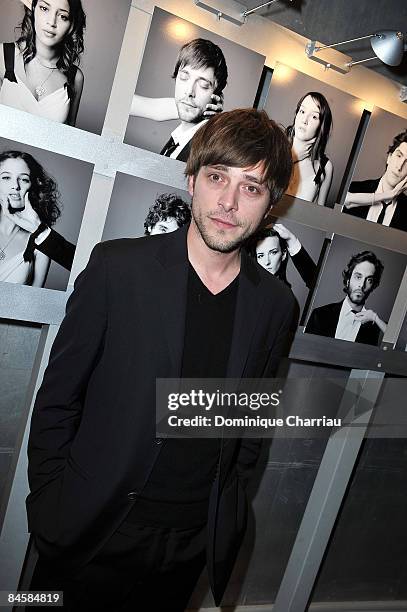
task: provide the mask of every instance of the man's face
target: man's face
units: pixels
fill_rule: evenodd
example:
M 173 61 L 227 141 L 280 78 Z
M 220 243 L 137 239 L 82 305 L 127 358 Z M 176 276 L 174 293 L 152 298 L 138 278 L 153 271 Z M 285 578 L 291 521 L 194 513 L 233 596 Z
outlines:
M 392 153 L 388 155 L 387 162 L 387 166 L 385 174 L 386 179 L 388 184 L 392 187 L 394 187 L 402 180 L 407 176 L 407 143 L 403 142 Z
M 168 216 L 165 220 L 161 220 L 149 228 L 149 235 L 163 234 L 172 232 L 178 229 L 178 224 L 175 218 Z
M 189 192 L 192 197 L 192 221 L 206 245 L 212 250 L 220 252 L 231 252 L 238 248 L 248 237 L 254 233 L 268 210 L 270 196 L 267 184 L 263 183 L 263 164 L 261 163 L 253 167 L 241 168 L 219 165 L 201 167 L 196 178 L 189 176 Z
M 207 104 L 211 102 L 211 98 L 216 87 L 216 83 L 214 75 L 214 69 L 210 67 L 195 68 L 190 65 L 185 65 L 179 68 L 175 83 L 175 100 L 180 120 L 187 123 L 196 123 L 201 120 Z
M 353 270 L 346 289 L 346 292 L 351 302 L 356 305 L 363 305 L 373 289 L 373 283 L 375 268 L 374 264 L 368 261 L 364 261 L 356 265 Z

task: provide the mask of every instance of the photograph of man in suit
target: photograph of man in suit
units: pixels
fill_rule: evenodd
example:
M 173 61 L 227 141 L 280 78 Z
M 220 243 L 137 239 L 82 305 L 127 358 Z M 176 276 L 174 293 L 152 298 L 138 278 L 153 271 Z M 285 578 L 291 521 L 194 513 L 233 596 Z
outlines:
M 60 327 L 34 408 L 28 448 L 30 493 L 27 499 L 28 522 L 39 556 L 30 589 L 63 589 L 66 610 L 142 610 L 183 611 L 205 564 L 216 605 L 221 601 L 245 530 L 248 506 L 244 489 L 259 456 L 261 441 L 252 439 L 157 439 L 155 432 L 155 378 L 257 378 L 274 375 L 286 346 L 295 307 L 292 291 L 250 257 L 242 247 L 286 189 L 292 170 L 291 150 L 284 132 L 263 112 L 245 108 L 216 115 L 195 134 L 185 172 L 192 201 L 192 223 L 168 234 L 103 242 L 95 246 L 86 269 L 80 274 L 67 304 L 67 314 Z
M 346 295 L 345 300 L 321 306 L 313 310 L 307 324 L 305 332 L 350 341 L 374 345 L 378 345 L 380 334 L 386 331 L 387 324 L 373 310 L 365 308 L 365 302 L 374 289 L 379 286 L 384 267 L 382 263 L 372 251 L 364 251 L 352 256 L 342 273 L 343 279 L 343 290 Z
M 174 96 L 180 122 L 176 129 L 172 132 L 170 138 L 161 151 L 160 154 L 186 162 L 189 154 L 191 138 L 206 119 L 204 115 L 207 106 L 213 102 L 213 94 L 223 98 L 223 91 L 227 83 L 228 71 L 224 55 L 219 46 L 208 40 L 197 38 L 182 46 L 178 55 L 173 74 L 175 81 L 175 92 Z
M 407 231 L 407 130 L 394 137 L 387 153 L 387 162 L 385 172 L 380 178 L 361 181 L 353 181 L 350 185 L 344 204 L 343 212 L 351 215 L 398 229 Z
M 189 204 L 184 201 L 181 197 L 176 194 L 170 193 L 165 193 L 158 196 L 153 204 L 149 209 L 148 213 L 144 222 L 144 233 L 146 236 L 166 233 L 174 231 L 191 221 L 191 210 Z

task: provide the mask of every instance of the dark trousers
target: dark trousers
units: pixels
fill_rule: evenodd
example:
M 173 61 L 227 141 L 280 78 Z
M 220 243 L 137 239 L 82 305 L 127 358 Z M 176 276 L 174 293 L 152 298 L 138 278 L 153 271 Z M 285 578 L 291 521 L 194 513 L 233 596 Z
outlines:
M 115 612 L 184 612 L 192 592 L 205 564 L 206 526 L 191 529 L 167 528 L 139 525 L 125 521 L 91 561 L 73 575 L 61 575 L 55 562 L 49 564 L 40 557 L 35 569 L 30 587 L 31 591 L 59 590 L 64 592 L 64 607 L 55 609 L 73 612 L 88 612 L 92 610 Z M 43 610 L 44 608 L 30 608 L 30 610 Z

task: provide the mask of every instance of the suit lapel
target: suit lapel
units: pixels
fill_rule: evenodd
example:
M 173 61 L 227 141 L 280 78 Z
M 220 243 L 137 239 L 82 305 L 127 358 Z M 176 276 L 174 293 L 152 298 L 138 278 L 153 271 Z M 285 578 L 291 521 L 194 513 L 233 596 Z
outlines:
M 242 375 L 248 356 L 255 329 L 261 317 L 262 306 L 265 297 L 260 290 L 260 277 L 256 269 L 256 265 L 242 248 L 241 269 L 236 306 L 231 349 L 228 363 L 227 374 L 227 378 L 238 378 Z
M 157 258 L 161 265 L 161 278 L 157 284 L 157 293 L 163 324 L 163 332 L 166 338 L 173 368 L 170 376 L 179 377 L 181 372 L 185 325 L 188 273 L 188 263 L 186 237 L 188 226 L 185 226 L 168 236 L 168 242 L 157 252 Z

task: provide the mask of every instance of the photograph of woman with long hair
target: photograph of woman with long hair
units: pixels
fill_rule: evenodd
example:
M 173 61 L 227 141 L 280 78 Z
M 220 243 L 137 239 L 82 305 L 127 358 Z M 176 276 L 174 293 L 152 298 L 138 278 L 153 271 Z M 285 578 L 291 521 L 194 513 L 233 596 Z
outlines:
M 59 194 L 56 182 L 51 178 L 40 164 L 28 153 L 10 150 L 0 153 L 0 281 L 40 287 L 44 286 L 50 263 L 50 259 L 45 255 L 34 248 L 31 238 L 31 232 L 23 228 L 18 217 L 21 211 L 28 205 L 35 211 L 44 226 L 51 227 L 60 215 Z
M 16 42 L 6 42 L 0 45 L 0 103 L 68 125 L 75 126 L 84 83 L 84 77 L 79 65 L 84 48 L 83 38 L 86 21 L 86 17 L 80 0 L 25 0 L 25 12 L 20 26 L 20 35 Z
M 312 91 L 305 94 L 298 102 L 295 112 L 293 124 L 288 127 L 286 131 L 292 145 L 294 167 L 292 177 L 287 192 L 290 195 L 322 205 L 326 204 L 329 191 L 332 182 L 333 172 L 333 164 L 325 153 L 332 126 L 332 113 L 327 100 L 321 93 Z

